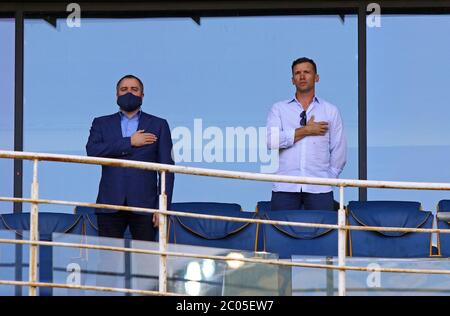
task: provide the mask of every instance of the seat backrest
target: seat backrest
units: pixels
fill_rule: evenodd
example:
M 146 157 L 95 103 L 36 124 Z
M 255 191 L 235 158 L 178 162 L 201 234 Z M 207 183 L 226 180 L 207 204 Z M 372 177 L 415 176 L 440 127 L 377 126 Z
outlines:
M 420 211 L 421 207 L 420 203 L 416 202 L 392 201 L 350 201 L 347 208 L 349 213 L 361 226 L 402 227 L 420 227 L 427 220 L 431 213 Z M 404 232 L 393 232 L 379 231 L 379 233 L 388 236 L 401 236 L 405 234 Z
M 438 202 L 437 211 L 440 212 L 450 212 L 450 200 L 447 200 L 443 199 L 445 200 L 441 200 Z
M 171 210 L 183 212 L 190 212 L 208 214 L 212 211 L 217 211 L 225 213 L 228 212 L 238 212 L 242 210 L 242 208 L 239 204 L 235 203 L 230 203 L 208 202 L 179 202 L 171 204 Z
M 438 229 L 450 229 L 450 200 L 441 200 L 438 203 L 437 208 L 436 219 Z M 439 256 L 446 257 L 450 257 L 450 234 L 446 233 L 437 233 L 437 251 Z
M 38 231 L 41 240 L 51 240 L 51 235 L 54 233 L 61 233 L 82 234 L 82 216 L 78 215 L 61 213 L 56 213 L 40 212 L 38 218 Z M 1 214 L 0 216 L 3 229 L 14 230 L 20 235 L 22 231 L 30 231 L 30 213 L 14 213 L 12 214 Z
M 249 251 L 254 251 L 256 242 L 257 225 L 253 223 L 241 222 L 235 222 L 223 220 L 206 219 L 183 216 L 170 216 L 169 233 L 169 242 L 173 243 L 232 249 L 239 249 Z M 232 217 L 247 218 L 256 218 L 256 213 L 250 212 L 242 212 L 240 204 L 228 203 L 189 202 L 185 203 L 172 203 L 171 209 L 175 211 Z
M 329 228 L 306 227 L 282 225 L 263 224 L 264 248 L 266 252 L 277 253 L 280 258 L 291 258 L 292 255 L 310 255 L 333 256 L 337 255 L 337 230 Z M 269 220 L 293 222 L 299 222 L 337 225 L 337 214 L 335 211 L 323 210 L 278 210 L 276 211 L 269 211 L 259 214 L 261 218 Z
M 432 228 L 433 222 L 433 217 L 431 212 L 421 211 L 421 206 L 419 202 L 399 201 L 351 201 L 348 205 L 347 209 L 348 213 L 348 224 L 356 226 L 401 227 L 408 228 Z M 364 231 L 350 230 L 350 252 L 352 256 L 373 257 L 392 257 L 399 258 L 428 257 L 431 253 L 431 233 L 425 233 L 392 232 L 382 231 Z
M 93 236 L 97 236 L 99 235 L 99 231 L 97 219 L 97 216 L 95 212 L 95 208 L 93 207 L 81 206 L 76 206 L 75 209 L 75 214 L 82 215 L 83 217 L 84 227 L 86 235 Z M 129 228 L 127 228 L 124 234 L 124 239 L 129 240 L 133 239 L 132 238 Z
M 73 213 L 81 215 L 91 214 L 95 214 L 95 209 L 94 207 L 82 206 L 76 206 Z
M 271 201 L 258 201 L 257 203 L 256 210 L 258 213 L 263 214 L 266 212 L 271 210 Z
M 377 211 L 381 209 L 389 209 L 394 208 L 398 210 L 413 211 L 421 211 L 421 203 L 414 201 L 349 201 L 347 209 L 358 210 L 362 210 Z

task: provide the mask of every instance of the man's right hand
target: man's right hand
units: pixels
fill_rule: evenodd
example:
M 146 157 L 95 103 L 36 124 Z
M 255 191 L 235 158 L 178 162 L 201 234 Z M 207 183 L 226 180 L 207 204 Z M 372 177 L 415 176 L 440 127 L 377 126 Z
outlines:
M 328 130 L 328 122 L 323 121 L 315 122 L 314 120 L 314 116 L 312 115 L 310 119 L 308 121 L 305 127 L 307 134 L 307 135 L 316 136 L 322 136 L 326 134 Z
M 317 122 L 314 121 L 314 116 L 312 115 L 305 126 L 301 128 L 297 128 L 295 131 L 294 139 L 294 143 L 308 136 L 322 136 L 326 134 L 328 130 L 328 122 L 323 121 Z
M 137 130 L 131 137 L 131 145 L 134 147 L 141 147 L 146 145 L 153 144 L 157 139 L 156 135 L 155 135 L 151 133 L 147 133 L 146 134 L 144 130 Z

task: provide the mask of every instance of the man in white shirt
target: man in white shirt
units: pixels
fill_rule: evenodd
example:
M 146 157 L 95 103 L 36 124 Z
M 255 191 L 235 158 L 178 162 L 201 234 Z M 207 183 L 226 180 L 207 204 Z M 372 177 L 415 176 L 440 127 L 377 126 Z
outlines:
M 309 58 L 303 57 L 294 61 L 292 65 L 292 82 L 296 89 L 295 97 L 287 100 L 275 103 L 268 114 L 267 123 L 267 145 L 269 149 L 279 149 L 279 167 L 276 174 L 308 177 L 337 178 L 345 166 L 347 146 L 341 116 L 336 106 L 315 96 L 315 84 L 320 81 L 315 62 Z M 273 187 L 271 203 L 272 210 L 297 210 L 302 209 L 311 210 L 315 209 L 326 210 L 334 210 L 334 204 L 332 186 L 282 183 L 274 183 Z

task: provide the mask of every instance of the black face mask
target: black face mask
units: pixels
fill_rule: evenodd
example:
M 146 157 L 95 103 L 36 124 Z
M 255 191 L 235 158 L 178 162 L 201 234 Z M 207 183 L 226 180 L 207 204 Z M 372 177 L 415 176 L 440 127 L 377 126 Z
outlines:
M 135 95 L 130 92 L 127 93 L 123 95 L 122 95 L 117 98 L 117 103 L 123 111 L 128 112 L 132 112 L 137 109 L 142 105 L 142 97 L 135 96 Z

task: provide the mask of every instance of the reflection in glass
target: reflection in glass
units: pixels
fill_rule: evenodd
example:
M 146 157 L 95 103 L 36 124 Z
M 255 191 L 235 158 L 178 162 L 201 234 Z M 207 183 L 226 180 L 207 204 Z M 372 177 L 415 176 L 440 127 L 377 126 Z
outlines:
M 169 256 L 167 261 L 168 285 L 168 291 L 185 295 L 213 295 L 217 296 L 226 295 L 289 295 L 291 286 L 290 273 L 285 269 L 266 264 L 243 263 L 239 268 L 230 268 L 224 260 L 216 260 Z M 53 252 L 53 279 L 55 283 L 78 282 L 82 285 L 89 285 L 109 287 L 130 288 L 140 290 L 158 291 L 159 255 L 140 254 L 132 253 L 130 261 L 130 266 L 126 267 L 126 259 L 123 253 L 112 251 L 78 249 L 74 248 L 54 247 Z M 173 252 L 192 253 L 211 255 L 226 256 L 230 253 L 238 253 L 244 258 L 263 257 L 269 259 L 277 259 L 275 255 L 266 254 L 262 255 L 225 249 L 169 244 L 169 251 Z M 84 290 L 60 289 L 53 289 L 53 295 L 126 295 L 121 293 Z M 124 245 L 123 240 L 88 236 L 82 243 L 96 244 L 120 247 Z M 81 235 L 53 234 L 53 241 L 80 243 Z M 131 247 L 157 251 L 159 247 L 158 243 L 141 241 L 131 241 Z

